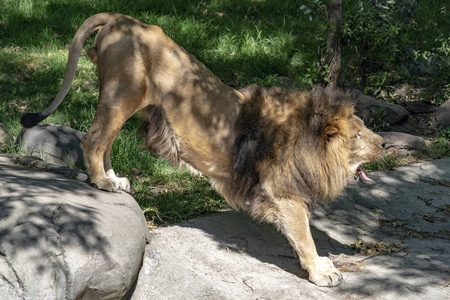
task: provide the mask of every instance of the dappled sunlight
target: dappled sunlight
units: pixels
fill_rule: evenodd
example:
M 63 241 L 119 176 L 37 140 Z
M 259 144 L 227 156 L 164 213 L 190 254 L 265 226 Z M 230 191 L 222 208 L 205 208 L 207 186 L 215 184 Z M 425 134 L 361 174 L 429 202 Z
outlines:
M 343 195 L 328 205 L 318 205 L 312 214 L 312 231 L 319 255 L 330 255 L 336 266 L 343 272 L 344 282 L 338 287 L 331 289 L 314 287 L 315 291 L 325 292 L 327 296 L 338 298 L 345 297 L 392 297 L 407 298 L 413 295 L 437 295 L 445 291 L 448 278 L 442 276 L 448 269 L 449 262 L 446 253 L 449 235 L 447 222 L 448 212 L 445 205 L 450 203 L 450 193 L 446 185 L 450 166 L 450 159 L 428 162 L 402 167 L 394 171 L 374 172 L 369 175 L 374 181 L 368 184 L 363 182 L 349 186 Z M 256 223 L 244 214 L 232 212 L 223 213 L 195 220 L 181 225 L 181 227 L 194 228 L 204 231 L 207 235 L 202 242 L 205 246 L 200 249 L 191 248 L 187 260 L 213 247 L 226 255 L 234 254 L 240 266 L 228 265 L 235 270 L 239 269 L 242 275 L 262 271 L 275 282 L 284 282 L 295 295 L 295 289 L 306 291 L 312 287 L 306 280 L 306 272 L 302 271 L 285 238 L 270 225 Z M 373 252 L 365 254 L 355 254 L 351 244 L 359 240 L 384 245 L 384 252 L 373 247 Z M 251 264 L 255 258 L 263 264 L 256 263 L 251 269 L 241 270 L 240 265 Z M 430 177 L 436 179 L 432 183 L 421 180 Z M 285 271 L 297 276 L 284 277 Z M 223 263 L 218 257 L 214 266 Z M 184 230 L 172 229 L 180 234 Z M 256 277 L 265 278 L 262 273 Z
M 104 294 L 116 299 L 128 291 L 139 271 L 146 242 L 149 238 L 148 228 L 141 210 L 133 198 L 127 194 L 112 194 L 90 187 L 87 183 L 66 178 L 81 172 L 55 165 L 50 165 L 36 158 L 0 155 L 0 246 L 3 283 L 2 295 L 9 299 L 16 299 L 20 295 L 42 299 L 79 298 L 88 295 L 100 295 Z M 16 163 L 21 162 L 29 168 Z M 102 296 L 91 296 L 96 299 Z
M 96 232 L 95 219 L 101 218 L 102 213 L 91 207 L 84 207 L 79 204 L 64 203 L 60 200 L 69 198 L 68 194 L 73 194 L 75 189 L 80 198 L 85 197 L 91 198 L 95 202 L 97 197 L 95 193 L 85 188 L 76 188 L 87 184 L 75 181 L 68 182 L 66 178 L 53 175 L 43 176 L 38 174 L 35 170 L 19 169 L 0 163 L 3 170 L 16 170 L 12 172 L 2 172 L 0 184 L 0 189 L 6 192 L 1 196 L 0 211 L 0 217 L 5 225 L 15 221 L 23 227 L 23 231 L 14 234 L 3 232 L 7 235 L 2 236 L 2 246 L 12 243 L 11 246 L 17 247 L 16 254 L 28 247 L 36 248 L 35 253 L 39 254 L 39 250 L 33 242 L 46 237 L 41 237 L 42 226 L 49 221 L 62 231 L 68 230 L 72 232 L 70 240 L 61 241 L 68 245 L 80 245 L 85 252 L 98 251 L 107 256 L 106 249 L 107 245 L 100 234 Z M 40 253 L 44 258 L 46 253 Z M 52 230 L 49 228 L 43 231 Z
M 449 264 L 444 254 L 448 246 L 449 235 L 447 221 L 446 203 L 450 203 L 449 189 L 445 185 L 450 165 L 449 159 L 435 161 L 401 167 L 393 171 L 374 172 L 369 175 L 374 181 L 350 186 L 340 198 L 328 206 L 320 206 L 314 214 L 312 225 L 326 232 L 330 237 L 343 243 L 343 254 L 350 249 L 350 243 L 360 240 L 367 242 L 372 241 L 393 246 L 400 249 L 390 254 L 374 252 L 370 255 L 357 255 L 337 258 L 342 264 L 364 260 L 364 268 L 350 276 L 349 285 L 342 285 L 339 290 L 355 293 L 360 296 L 374 295 L 374 290 L 380 292 L 387 286 L 398 286 L 397 296 L 404 296 L 412 292 L 423 293 L 432 288 L 445 285 L 445 279 L 440 275 L 447 270 L 444 266 Z M 356 278 L 362 276 L 362 281 Z

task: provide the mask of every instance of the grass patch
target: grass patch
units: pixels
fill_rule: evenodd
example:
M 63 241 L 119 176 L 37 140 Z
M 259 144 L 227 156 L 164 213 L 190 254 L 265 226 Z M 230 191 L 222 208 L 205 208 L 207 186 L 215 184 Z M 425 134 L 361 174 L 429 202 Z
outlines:
M 381 171 L 392 170 L 396 168 L 397 166 L 402 165 L 404 164 L 401 158 L 396 157 L 391 155 L 387 155 L 376 161 L 367 163 L 363 165 L 363 169 L 366 171 Z
M 395 244 L 391 245 L 388 245 L 383 242 L 365 242 L 361 240 L 359 240 L 355 242 L 350 244 L 350 247 L 355 254 L 369 255 L 374 254 L 386 254 L 397 253 L 401 251 L 400 246 Z

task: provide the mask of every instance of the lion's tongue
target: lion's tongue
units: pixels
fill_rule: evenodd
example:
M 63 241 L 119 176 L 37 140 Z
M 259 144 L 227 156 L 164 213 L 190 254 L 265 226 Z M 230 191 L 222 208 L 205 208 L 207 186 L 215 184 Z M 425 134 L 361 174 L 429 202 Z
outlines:
M 360 178 L 364 181 L 371 181 L 373 180 L 369 178 L 365 173 L 361 166 L 359 166 L 357 170 L 357 173 Z

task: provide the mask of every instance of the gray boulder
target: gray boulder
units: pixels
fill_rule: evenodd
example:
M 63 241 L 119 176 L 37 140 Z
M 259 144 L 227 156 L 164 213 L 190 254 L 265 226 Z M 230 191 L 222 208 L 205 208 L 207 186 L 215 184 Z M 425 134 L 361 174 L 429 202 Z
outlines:
M 39 157 L 48 162 L 66 166 L 75 166 L 82 169 L 84 166 L 82 145 L 81 144 L 81 139 L 84 134 L 67 126 L 51 124 L 36 125 L 35 127 L 22 129 L 18 136 L 17 141 L 21 148 L 21 153 L 25 155 L 30 155 Z
M 450 127 L 450 99 L 443 104 L 439 106 L 437 110 L 435 115 L 432 120 L 432 124 L 434 128 L 439 129 L 443 128 Z
M 386 101 L 377 99 L 366 95 L 358 91 L 352 91 L 352 94 L 356 101 L 355 110 L 356 108 L 356 114 L 364 120 L 367 125 L 374 125 L 373 123 L 379 118 L 384 122 L 391 126 L 401 122 L 407 119 L 409 115 L 408 111 L 403 107 L 399 105 L 393 104 Z
M 376 132 L 385 139 L 386 143 L 386 150 L 392 150 L 409 149 L 407 150 L 413 149 L 417 150 L 424 149 L 427 147 L 426 141 L 421 137 L 408 134 L 399 132 Z
M 0 155 L 0 299 L 122 299 L 127 295 L 135 282 L 142 264 L 145 246 L 149 238 L 149 231 L 140 207 L 130 195 L 104 192 L 91 187 L 85 183 L 59 175 L 14 165 L 10 156 Z M 58 167 L 60 172 L 72 172 L 68 168 Z M 12 158 L 16 160 L 22 158 L 16 156 Z

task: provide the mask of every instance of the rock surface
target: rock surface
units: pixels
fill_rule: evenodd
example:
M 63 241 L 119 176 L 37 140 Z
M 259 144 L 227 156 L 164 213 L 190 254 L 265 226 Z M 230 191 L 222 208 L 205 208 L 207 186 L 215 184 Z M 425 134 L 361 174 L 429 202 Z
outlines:
M 409 134 L 397 132 L 376 132 L 385 139 L 386 143 L 385 147 L 387 151 L 394 151 L 402 149 L 425 149 L 427 146 L 426 141 L 422 137 L 414 136 Z
M 434 128 L 438 129 L 450 127 L 450 99 L 443 104 L 439 106 L 434 117 L 432 121 L 433 125 Z
M 91 187 L 85 183 L 59 175 L 14 165 L 10 156 L 0 155 L 0 299 L 11 299 L 120 299 L 126 295 L 135 281 L 142 263 L 146 243 L 149 238 L 149 232 L 140 207 L 130 195 L 104 192 Z M 80 177 L 80 172 L 55 166 L 45 168 L 49 170 L 57 170 L 61 173 L 75 172 L 72 177 Z M 29 157 L 29 165 L 44 167 L 44 162 Z
M 352 93 L 356 100 L 356 106 L 355 104 L 356 114 L 359 116 L 365 121 L 366 125 L 373 125 L 374 120 L 376 121 L 378 114 L 382 120 L 391 126 L 403 121 L 407 119 L 409 115 L 408 111 L 400 105 L 390 103 L 386 101 L 377 99 L 363 94 L 363 93 L 357 91 L 353 91 Z
M 436 106 L 428 102 L 420 101 L 406 101 L 400 104 L 411 114 L 418 114 L 431 113 L 436 112 L 437 109 Z
M 349 187 L 344 195 L 330 205 L 319 206 L 315 211 L 312 221 L 313 234 L 319 254 L 329 256 L 343 273 L 344 281 L 340 286 L 333 288 L 318 287 L 308 282 L 306 273 L 301 269 L 289 243 L 272 226 L 256 223 L 242 213 L 228 211 L 192 220 L 182 224 L 153 230 L 151 241 L 147 248 L 144 262 L 132 300 L 153 299 L 194 299 L 198 300 L 223 299 L 388 299 L 422 300 L 450 299 L 450 254 L 450 235 L 448 223 L 450 219 L 450 157 L 440 160 L 401 167 L 394 171 L 369 173 L 374 182 L 357 184 Z M 371 245 L 373 253 L 355 255 L 351 244 L 359 241 L 364 245 Z M 385 251 L 376 250 L 375 245 L 384 245 Z
M 81 139 L 84 134 L 68 126 L 51 124 L 44 124 L 29 128 L 23 128 L 17 139 L 18 142 L 21 146 L 21 153 L 25 155 L 31 155 L 39 157 L 48 162 L 66 166 L 76 166 L 80 168 L 84 168 L 83 153 Z

